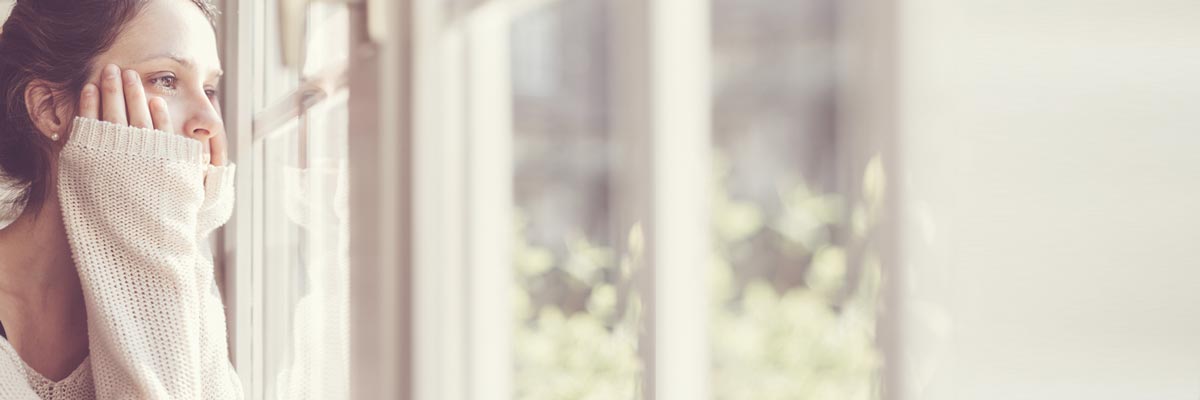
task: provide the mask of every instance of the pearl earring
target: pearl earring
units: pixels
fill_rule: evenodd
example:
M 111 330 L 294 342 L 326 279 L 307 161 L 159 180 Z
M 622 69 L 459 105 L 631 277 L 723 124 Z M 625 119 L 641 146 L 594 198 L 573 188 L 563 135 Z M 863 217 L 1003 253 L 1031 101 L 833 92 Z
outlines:
M 50 136 L 51 140 L 57 142 L 60 138 L 59 134 L 55 133 Z

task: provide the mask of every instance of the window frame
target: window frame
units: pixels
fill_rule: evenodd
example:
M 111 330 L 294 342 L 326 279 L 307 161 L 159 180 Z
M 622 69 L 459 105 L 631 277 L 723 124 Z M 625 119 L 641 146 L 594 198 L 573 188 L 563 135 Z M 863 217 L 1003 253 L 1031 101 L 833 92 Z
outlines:
M 434 0 L 415 0 L 414 45 L 413 216 L 413 350 L 413 381 L 425 383 L 414 388 L 414 399 L 512 398 L 512 310 L 507 301 L 489 301 L 488 294 L 503 300 L 511 288 L 511 248 L 502 240 L 512 233 L 512 152 L 511 89 L 508 85 L 509 29 L 514 20 L 558 0 L 486 0 L 447 16 Z M 705 276 L 687 266 L 708 265 L 707 253 L 692 250 L 709 246 L 708 212 L 708 196 L 707 172 L 711 157 L 709 72 L 685 61 L 710 58 L 708 2 L 622 0 L 613 3 L 614 21 L 622 21 L 611 44 L 621 55 L 613 66 L 618 74 L 612 108 L 622 135 L 613 138 L 633 157 L 616 174 L 621 193 L 630 197 L 615 216 L 628 226 L 642 220 L 647 233 L 648 271 L 636 283 L 645 306 L 644 334 L 638 342 L 644 364 L 643 398 L 707 398 L 708 355 Z M 469 199 L 464 203 L 448 202 L 456 197 Z
M 217 251 L 214 255 L 226 310 L 230 359 L 237 372 L 248 399 L 263 399 L 266 392 L 266 323 L 264 313 L 267 302 L 264 296 L 266 258 L 264 238 L 264 144 L 265 135 L 302 119 L 307 111 L 319 106 L 335 92 L 349 87 L 347 68 L 333 68 L 308 77 L 295 73 L 288 76 L 299 77 L 298 84 L 272 100 L 267 98 L 263 66 L 267 64 L 266 51 L 277 49 L 276 44 L 267 42 L 266 28 L 263 23 L 268 13 L 265 2 L 250 0 L 222 0 L 217 5 L 223 12 L 217 22 L 219 49 L 226 70 L 230 71 L 223 83 L 222 112 L 229 135 L 229 160 L 239 166 L 236 178 L 236 207 L 232 218 L 217 237 Z M 367 3 L 350 3 L 352 25 L 365 26 L 367 18 L 357 8 L 365 8 Z
M 223 299 L 226 306 L 229 352 L 231 361 L 237 371 L 244 390 L 251 391 L 257 379 L 253 363 L 254 323 L 252 302 L 256 295 L 253 285 L 253 248 L 259 247 L 254 242 L 254 225 L 251 221 L 253 207 L 243 206 L 255 203 L 253 173 L 255 169 L 253 149 L 252 126 L 254 105 L 253 64 L 253 43 L 245 39 L 253 36 L 253 1 L 223 0 L 219 5 L 223 11 L 219 20 L 218 38 L 225 67 L 230 72 L 223 81 L 222 111 L 229 137 L 229 160 L 240 166 L 236 174 L 236 205 L 232 219 L 222 228 L 218 243 L 218 251 L 214 258 L 221 277 Z
M 496 74 L 507 74 L 508 25 L 518 16 L 559 0 L 483 0 L 453 16 L 441 9 L 444 0 L 350 1 L 352 25 L 350 64 L 344 78 L 349 87 L 351 116 L 350 126 L 351 294 L 351 398 L 461 399 L 472 398 L 505 399 L 512 397 L 511 334 L 505 271 L 511 271 L 508 243 L 488 239 L 509 236 L 511 202 L 484 200 L 511 199 L 511 136 L 509 115 L 502 115 L 511 94 Z M 638 278 L 637 289 L 645 304 L 645 328 L 638 347 L 646 368 L 642 380 L 643 398 L 708 398 L 709 370 L 707 324 L 704 276 L 686 265 L 708 265 L 707 253 L 691 250 L 709 248 L 708 204 L 693 201 L 709 197 L 707 174 L 691 173 L 710 164 L 711 95 L 708 69 L 683 60 L 711 58 L 708 1 L 613 0 L 613 20 L 622 22 L 609 41 L 622 57 L 614 61 L 614 139 L 628 156 L 615 174 L 616 184 L 633 199 L 618 206 L 616 217 L 625 227 L 642 220 L 647 239 L 648 273 Z M 220 238 L 218 258 L 228 315 L 231 358 L 249 398 L 262 398 L 262 296 L 262 231 L 252 210 L 261 208 L 261 156 L 254 145 L 255 119 L 254 48 L 267 48 L 255 31 L 256 1 L 224 0 L 220 41 L 228 75 L 224 84 L 225 119 L 231 133 L 230 159 L 238 164 L 238 208 Z M 842 99 L 873 99 L 865 106 L 843 107 L 840 118 L 852 134 L 879 141 L 888 170 L 897 173 L 894 121 L 894 1 L 866 4 L 851 0 L 842 14 L 842 36 L 867 53 L 843 55 Z M 880 316 L 880 343 L 886 359 L 897 359 L 899 316 Z M 894 222 L 885 221 L 882 257 L 895 260 Z M 897 298 L 895 267 L 884 281 L 884 301 L 894 307 Z M 895 371 L 884 369 L 885 399 L 902 384 Z M 461 212 L 458 223 L 448 228 L 423 215 L 450 216 Z M 437 195 L 456 192 L 465 201 L 446 205 Z M 495 154 L 481 159 L 474 158 L 485 149 Z M 889 210 L 899 207 L 892 193 Z M 457 248 L 472 256 L 455 255 Z
M 349 165 L 350 173 L 350 360 L 350 398 L 413 398 L 413 275 L 412 264 L 413 128 L 415 103 L 413 99 L 413 39 L 419 28 L 413 15 L 421 10 L 410 1 L 388 1 L 368 0 L 351 4 L 351 46 L 349 71 L 350 111 Z
M 378 43 L 371 43 L 362 22 L 368 20 L 364 2 L 353 3 L 354 34 L 348 80 L 353 115 L 375 115 L 380 118 L 352 119 L 350 141 L 352 222 L 351 317 L 352 397 L 409 398 L 511 398 L 511 329 L 472 330 L 450 341 L 442 337 L 469 326 L 510 327 L 508 302 L 489 300 L 488 293 L 507 299 L 510 244 L 488 238 L 509 237 L 511 203 L 482 200 L 511 198 L 511 131 L 495 132 L 495 126 L 512 126 L 507 114 L 512 90 L 505 86 L 507 66 L 508 27 L 516 17 L 558 0 L 489 0 L 451 18 L 443 18 L 436 0 L 372 3 L 374 14 L 408 28 L 388 30 Z M 707 97 L 692 91 L 672 92 L 664 88 L 692 87 L 704 91 L 708 85 L 706 73 L 672 74 L 667 53 L 652 52 L 667 40 L 686 40 L 685 57 L 704 57 L 708 44 L 706 2 L 623 2 L 616 10 L 638 23 L 642 33 L 654 33 L 658 47 L 642 46 L 634 36 L 617 41 L 620 48 L 636 50 L 618 69 L 636 74 L 619 89 L 628 102 L 617 110 L 633 132 L 651 133 L 679 127 L 693 130 L 693 135 L 670 137 L 671 143 L 688 142 L 681 147 L 662 146 L 662 134 L 625 145 L 631 148 L 655 148 L 656 152 L 635 151 L 634 165 L 655 169 L 654 175 L 627 168 L 621 179 L 636 196 L 625 217 L 629 221 L 647 221 L 651 273 L 638 286 L 647 306 L 647 336 L 642 337 L 645 397 L 704 393 L 707 369 L 705 340 L 661 341 L 655 338 L 674 332 L 704 332 L 703 279 L 684 268 L 654 267 L 681 259 L 704 263 L 704 255 L 690 256 L 688 250 L 706 242 L 705 218 L 692 220 L 684 229 L 656 230 L 653 226 L 672 223 L 690 212 L 704 216 L 702 203 L 658 216 L 648 212 L 672 203 L 708 195 L 701 179 L 682 179 L 683 186 L 655 190 L 656 183 L 690 173 L 675 162 L 708 164 Z M 239 205 L 234 221 L 225 229 L 221 257 L 229 316 L 232 360 L 252 399 L 263 395 L 263 320 L 255 311 L 262 309 L 262 231 L 251 210 L 262 208 L 262 155 L 253 135 L 235 135 L 230 158 L 243 167 L 238 173 Z M 253 34 L 257 8 L 249 1 L 225 0 L 224 57 L 232 73 L 226 84 L 226 119 L 233 132 L 260 132 L 265 124 L 255 119 L 256 83 L 253 79 L 255 48 L 266 48 L 262 36 Z M 449 231 L 419 217 L 426 208 L 445 216 L 465 211 L 466 221 Z M 696 312 L 654 312 L 658 291 L 680 295 L 669 304 L 677 307 L 691 304 Z M 470 195 L 470 203 L 447 208 L 437 197 L 421 198 L 444 190 Z M 451 85 L 458 77 L 445 75 L 455 70 L 471 82 L 458 96 L 445 95 L 433 81 Z M 689 112 L 647 115 L 636 107 L 655 105 L 657 111 L 673 100 L 686 102 Z M 655 365 L 662 351 L 684 372 L 657 376 Z M 443 307 L 432 287 L 466 301 Z M 420 248 L 469 249 L 470 259 L 455 259 L 455 251 L 421 252 Z M 703 18 L 689 25 L 684 18 L 662 18 L 674 11 Z M 434 163 L 456 159 L 460 168 L 438 169 Z M 660 82 L 653 90 L 636 83 L 644 81 Z M 493 155 L 482 162 L 477 156 L 485 149 Z M 441 354 L 462 354 L 449 363 Z M 460 388 L 469 381 L 475 389 L 468 393 Z M 679 234 L 673 240 L 662 240 L 665 234 Z M 454 121 L 475 121 L 461 127 Z

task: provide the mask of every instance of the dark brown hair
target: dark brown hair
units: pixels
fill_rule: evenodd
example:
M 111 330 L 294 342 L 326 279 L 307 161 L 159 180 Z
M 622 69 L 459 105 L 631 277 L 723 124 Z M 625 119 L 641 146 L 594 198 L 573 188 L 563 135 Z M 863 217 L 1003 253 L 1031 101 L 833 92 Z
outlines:
M 35 128 L 29 116 L 29 107 L 50 107 L 52 103 L 25 104 L 25 91 L 34 80 L 43 80 L 51 85 L 55 103 L 74 106 L 94 67 L 93 60 L 113 44 L 125 25 L 141 11 L 149 0 L 18 0 L 0 32 L 0 177 L 6 185 L 18 191 L 3 200 L 9 211 L 26 206 L 40 206 L 46 195 L 52 155 L 52 143 Z M 212 23 L 215 18 L 215 10 L 209 0 L 189 0 L 197 5 Z

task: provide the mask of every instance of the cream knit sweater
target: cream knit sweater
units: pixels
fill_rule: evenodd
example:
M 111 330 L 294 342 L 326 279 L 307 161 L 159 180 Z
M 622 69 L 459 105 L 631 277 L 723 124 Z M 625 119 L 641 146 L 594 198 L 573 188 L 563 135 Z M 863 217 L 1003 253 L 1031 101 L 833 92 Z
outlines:
M 60 154 L 58 191 L 69 242 L 82 284 L 88 318 L 90 356 L 67 378 L 53 383 L 28 367 L 6 341 L 0 340 L 0 399 L 243 399 L 240 382 L 228 359 L 223 305 L 215 285 L 211 255 L 204 244 L 208 235 L 227 220 L 232 213 L 234 166 L 216 167 L 206 164 L 199 141 L 159 131 L 122 126 L 90 119 L 76 118 L 68 143 Z

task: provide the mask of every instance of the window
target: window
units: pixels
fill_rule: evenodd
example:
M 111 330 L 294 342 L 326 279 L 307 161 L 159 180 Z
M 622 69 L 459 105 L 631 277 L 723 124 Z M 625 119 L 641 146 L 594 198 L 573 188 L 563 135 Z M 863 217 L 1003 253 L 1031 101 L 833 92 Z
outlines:
M 226 228 L 226 291 L 231 317 L 231 351 L 250 399 L 348 398 L 349 386 L 348 137 L 348 73 L 351 13 L 345 4 L 278 1 L 227 3 L 224 22 L 225 60 L 239 78 L 228 83 L 227 124 L 236 127 L 232 160 L 240 165 L 238 210 L 235 223 Z M 299 40 L 294 45 L 282 37 Z
M 625 190 L 618 185 L 622 138 L 614 134 L 609 89 L 611 79 L 611 19 L 605 2 L 592 0 L 557 1 L 512 17 L 507 34 L 512 57 L 510 74 L 495 78 L 511 80 L 513 161 L 512 179 L 515 205 L 513 263 L 515 289 L 513 353 L 514 398 L 526 399 L 578 398 L 585 395 L 600 398 L 637 398 L 645 366 L 638 353 L 642 306 L 635 275 L 642 260 L 627 251 L 630 240 L 637 241 L 637 228 L 621 222 Z
M 235 160 L 249 164 L 236 224 L 227 230 L 235 360 L 254 398 L 607 399 L 878 398 L 880 382 L 876 322 L 881 256 L 875 253 L 885 178 L 880 140 L 854 121 L 871 110 L 857 106 L 861 88 L 844 85 L 841 47 L 851 7 L 824 0 L 697 1 L 581 0 L 416 0 L 400 2 L 315 3 L 299 14 L 275 2 L 237 2 L 237 30 L 254 40 L 225 39 L 241 71 L 253 71 L 234 94 L 255 111 L 234 119 L 254 134 L 239 140 Z M 289 67 L 279 37 L 296 15 L 305 15 L 303 50 Z M 364 36 L 382 40 L 360 46 Z
M 874 248 L 882 212 L 883 171 L 881 161 L 862 136 L 842 125 L 842 119 L 859 110 L 845 102 L 846 92 L 837 76 L 843 66 L 839 58 L 841 2 L 827 0 L 755 1 L 712 0 L 714 191 L 713 214 L 714 244 L 710 286 L 713 399 L 878 399 L 882 356 L 876 343 L 876 313 L 880 287 L 880 258 Z
M 491 398 L 502 392 L 515 399 L 658 398 L 770 399 L 775 398 L 879 398 L 881 378 L 876 313 L 880 290 L 879 219 L 884 206 L 883 143 L 854 121 L 872 111 L 853 102 L 861 88 L 843 85 L 838 72 L 868 74 L 845 64 L 841 50 L 852 8 L 826 0 L 669 2 L 581 0 L 414 2 L 417 27 L 414 55 L 416 120 L 414 131 L 414 372 L 417 398 Z

